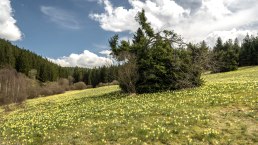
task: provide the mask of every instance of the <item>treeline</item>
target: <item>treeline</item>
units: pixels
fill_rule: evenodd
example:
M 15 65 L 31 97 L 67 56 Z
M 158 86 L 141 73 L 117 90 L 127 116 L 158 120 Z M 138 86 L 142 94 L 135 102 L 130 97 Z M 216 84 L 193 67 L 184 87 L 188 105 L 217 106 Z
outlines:
M 55 81 L 59 78 L 67 77 L 69 72 L 68 72 L 57 65 L 48 61 L 47 59 L 40 56 L 28 50 L 22 49 L 18 47 L 13 45 L 9 42 L 5 40 L 1 39 L 0 40 L 0 67 L 4 67 L 9 66 L 26 75 L 29 76 L 31 75 L 37 79 L 43 82 L 50 81 Z
M 103 66 L 103 67 L 88 69 L 90 68 L 70 67 L 62 67 L 28 50 L 22 49 L 18 47 L 13 45 L 8 41 L 0 39 L 0 105 L 14 103 L 18 103 L 23 101 L 29 98 L 35 98 L 37 97 L 63 93 L 69 90 L 79 90 L 93 87 L 97 87 L 101 86 L 118 84 L 116 80 L 117 75 L 118 71 L 118 66 Z
M 20 103 L 29 98 L 30 99 L 38 97 L 46 96 L 63 93 L 66 91 L 73 90 L 80 90 L 93 87 L 91 86 L 93 85 L 87 85 L 83 82 L 81 81 L 74 83 L 74 79 L 72 77 L 66 78 L 62 78 L 57 81 L 51 82 L 41 82 L 37 80 L 29 78 L 24 74 L 18 72 L 14 69 L 10 67 L 8 68 L 4 68 L 0 69 L 0 105 L 7 105 L 11 103 Z M 114 81 L 110 83 L 99 83 L 97 87 L 100 86 L 107 85 L 111 85 L 118 84 Z
M 87 68 L 71 67 L 62 67 L 56 64 L 51 62 L 47 59 L 40 56 L 28 50 L 22 49 L 18 47 L 13 45 L 9 42 L 0 38 L 0 69 L 6 67 L 10 67 L 14 68 L 18 72 L 22 73 L 29 77 L 29 78 L 38 80 L 41 82 L 46 82 L 50 81 L 51 82 L 56 81 L 62 78 L 72 79 L 74 84 L 75 83 L 83 81 L 87 85 L 92 85 L 92 87 L 96 87 L 100 83 L 109 83 L 115 80 L 117 75 L 117 66 L 110 66 L 106 67 L 106 66 L 91 69 Z
M 104 85 L 110 83 L 111 83 L 117 79 L 118 67 L 120 66 L 102 66 L 104 67 L 95 68 L 91 69 L 75 67 L 73 68 L 63 68 L 70 71 L 72 75 L 68 76 L 68 79 L 73 79 L 73 82 L 83 82 L 88 85 L 91 85 L 92 87 L 96 87 L 100 85 Z
M 239 54 L 239 66 L 247 66 L 258 65 L 258 36 L 256 37 L 247 35 L 244 39 L 241 46 Z
M 209 55 L 206 55 L 203 60 L 208 60 L 205 65 L 207 65 L 206 70 L 211 70 L 213 73 L 222 72 L 232 71 L 238 69 L 239 66 L 249 66 L 258 65 L 258 37 L 250 36 L 249 37 L 248 33 L 241 43 L 241 45 L 237 38 L 234 41 L 230 39 L 226 41 L 223 43 L 221 38 L 219 37 L 217 40 L 216 44 L 210 52 L 208 52 Z M 207 54 L 208 51 L 204 52 L 202 52 Z

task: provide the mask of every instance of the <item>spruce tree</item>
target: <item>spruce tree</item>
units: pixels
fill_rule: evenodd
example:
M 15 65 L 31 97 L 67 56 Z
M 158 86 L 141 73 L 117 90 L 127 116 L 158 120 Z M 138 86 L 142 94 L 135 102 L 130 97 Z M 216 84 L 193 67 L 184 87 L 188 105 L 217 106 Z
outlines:
M 134 35 L 133 38 L 132 43 L 125 41 L 121 41 L 119 45 L 118 40 L 118 35 L 116 35 L 109 40 L 109 43 L 112 51 L 112 55 L 120 61 L 122 61 L 124 66 L 136 66 L 132 64 L 135 63 L 137 68 L 132 67 L 132 74 L 139 77 L 136 77 L 132 78 L 130 74 L 124 74 L 124 77 L 127 77 L 128 82 L 125 82 L 126 79 L 121 79 L 123 82 L 120 81 L 120 85 L 122 89 L 126 92 L 134 93 L 127 90 L 134 90 L 134 89 L 123 87 L 126 86 L 130 86 L 130 82 L 134 84 L 135 89 L 136 93 L 144 93 L 179 89 L 193 87 L 201 85 L 202 82 L 200 78 L 201 71 L 194 65 L 193 60 L 190 53 L 184 49 L 174 48 L 175 43 L 179 46 L 183 44 L 182 40 L 177 34 L 172 31 L 165 30 L 157 33 L 156 34 L 151 26 L 147 21 L 144 10 L 141 11 L 136 17 L 137 22 L 140 24 L 140 27 Z M 134 78 L 138 78 L 135 82 Z M 125 71 L 124 67 L 120 67 L 124 69 Z

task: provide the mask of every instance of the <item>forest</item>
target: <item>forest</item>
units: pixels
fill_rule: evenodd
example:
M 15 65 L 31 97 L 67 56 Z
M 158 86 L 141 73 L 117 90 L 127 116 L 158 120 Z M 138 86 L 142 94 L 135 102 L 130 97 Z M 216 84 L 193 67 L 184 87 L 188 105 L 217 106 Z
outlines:
M 17 46 L 12 45 L 9 41 L 0 38 L 0 104 L 6 104 L 22 102 L 28 98 L 35 98 L 41 96 L 45 96 L 62 93 L 69 90 L 83 89 L 114 84 L 118 83 L 114 81 L 116 77 L 118 66 L 105 66 L 97 68 L 93 68 L 67 67 L 62 67 L 50 61 L 46 58 L 40 56 L 28 50 L 20 48 Z

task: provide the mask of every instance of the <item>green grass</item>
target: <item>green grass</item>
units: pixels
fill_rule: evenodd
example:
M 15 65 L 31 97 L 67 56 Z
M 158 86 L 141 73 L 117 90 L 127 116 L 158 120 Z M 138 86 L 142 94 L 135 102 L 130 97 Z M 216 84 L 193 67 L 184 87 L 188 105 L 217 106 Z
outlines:
M 19 106 L 11 106 L 12 111 L 6 112 L 2 108 L 0 111 L 0 144 L 118 144 L 116 143 L 125 144 L 258 144 L 258 67 L 245 67 L 236 71 L 225 73 L 204 75 L 205 85 L 199 88 L 151 94 L 133 95 L 129 96 L 124 94 L 119 93 L 119 88 L 116 86 L 105 87 L 80 91 L 76 91 L 68 92 L 64 94 L 30 100 Z

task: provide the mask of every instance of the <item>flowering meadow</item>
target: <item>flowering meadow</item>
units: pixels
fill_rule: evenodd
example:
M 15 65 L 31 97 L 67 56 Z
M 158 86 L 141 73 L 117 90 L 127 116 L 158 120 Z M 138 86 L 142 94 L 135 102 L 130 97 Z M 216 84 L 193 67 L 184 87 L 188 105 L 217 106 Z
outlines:
M 215 74 L 207 74 L 203 75 L 204 84 L 202 87 L 177 91 L 163 92 L 159 93 L 135 95 L 128 95 L 120 93 L 118 86 L 110 86 L 80 91 L 72 91 L 64 94 L 29 100 L 22 104 L 10 106 L 11 110 L 5 111 L 3 106 L 0 110 L 0 144 L 96 144 L 258 144 L 258 67 L 244 67 L 237 71 Z

